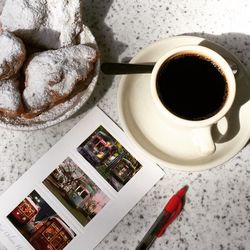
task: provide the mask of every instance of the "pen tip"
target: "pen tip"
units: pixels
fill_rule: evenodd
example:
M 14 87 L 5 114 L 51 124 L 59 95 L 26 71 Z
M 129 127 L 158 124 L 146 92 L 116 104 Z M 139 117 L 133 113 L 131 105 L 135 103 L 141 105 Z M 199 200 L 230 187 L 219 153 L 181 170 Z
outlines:
M 178 191 L 177 195 L 181 198 L 183 198 L 183 197 L 187 191 L 188 189 L 188 185 L 186 185 Z

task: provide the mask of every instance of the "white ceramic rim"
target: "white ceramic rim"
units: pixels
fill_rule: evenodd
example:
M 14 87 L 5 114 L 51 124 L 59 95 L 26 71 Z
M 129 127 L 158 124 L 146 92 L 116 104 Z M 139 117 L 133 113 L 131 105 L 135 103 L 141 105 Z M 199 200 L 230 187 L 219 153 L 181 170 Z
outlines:
M 229 110 L 233 103 L 235 97 L 236 91 L 236 84 L 234 75 L 229 65 L 223 57 L 216 52 L 206 47 L 199 45 L 190 45 L 188 46 L 181 46 L 173 49 L 169 51 L 158 60 L 155 65 L 152 72 L 150 81 L 151 87 L 151 92 L 154 102 L 157 107 L 166 118 L 169 119 L 179 125 L 187 127 L 191 127 L 195 128 L 200 127 L 205 127 L 213 124 L 220 120 Z M 179 117 L 175 115 L 166 108 L 162 103 L 157 93 L 156 86 L 156 80 L 158 72 L 162 65 L 166 61 L 171 57 L 180 54 L 198 54 L 207 58 L 217 65 L 225 76 L 228 86 L 228 91 L 227 98 L 222 108 L 214 115 L 206 119 L 197 121 L 187 120 Z

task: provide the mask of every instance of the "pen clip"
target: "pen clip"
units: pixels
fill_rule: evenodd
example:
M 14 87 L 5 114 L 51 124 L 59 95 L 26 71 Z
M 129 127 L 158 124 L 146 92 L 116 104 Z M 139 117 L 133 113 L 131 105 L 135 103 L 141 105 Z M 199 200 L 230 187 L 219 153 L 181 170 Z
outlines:
M 164 233 L 166 229 L 176 218 L 180 213 L 182 209 L 183 205 L 183 202 L 180 200 L 178 205 L 176 209 L 171 215 L 169 219 L 168 219 L 164 225 L 159 231 L 156 235 L 156 237 L 161 237 L 163 233 Z

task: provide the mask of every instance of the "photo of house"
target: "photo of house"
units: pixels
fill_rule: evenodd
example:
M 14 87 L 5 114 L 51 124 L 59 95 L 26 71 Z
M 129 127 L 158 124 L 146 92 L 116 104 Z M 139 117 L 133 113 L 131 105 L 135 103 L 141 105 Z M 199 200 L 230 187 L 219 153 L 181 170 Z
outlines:
M 74 163 L 72 159 L 68 157 L 43 181 L 43 183 L 74 217 L 84 226 L 97 214 L 99 213 L 109 200 L 108 196 L 87 176 L 79 166 Z
M 113 136 L 102 126 L 100 126 L 79 146 L 78 146 L 77 150 L 104 178 L 117 192 L 139 171 L 142 166 Z
M 7 217 L 15 227 L 28 241 L 36 250 L 53 249 L 62 250 L 76 235 L 73 231 L 56 213 L 44 200 L 36 191 L 34 191 L 24 199 Z

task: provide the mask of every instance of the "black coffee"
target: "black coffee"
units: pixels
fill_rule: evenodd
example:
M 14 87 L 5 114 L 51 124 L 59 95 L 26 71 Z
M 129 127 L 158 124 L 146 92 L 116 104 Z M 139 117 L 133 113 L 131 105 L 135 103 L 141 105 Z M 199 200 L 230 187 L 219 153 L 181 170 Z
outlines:
M 193 54 L 186 54 L 184 55 L 179 55 L 169 59 L 160 69 L 157 78 L 157 90 L 160 100 L 169 111 L 182 118 L 189 120 L 201 120 L 209 118 L 219 111 L 223 107 L 227 94 L 227 83 L 225 78 L 218 67 L 213 64 L 209 59 Z

